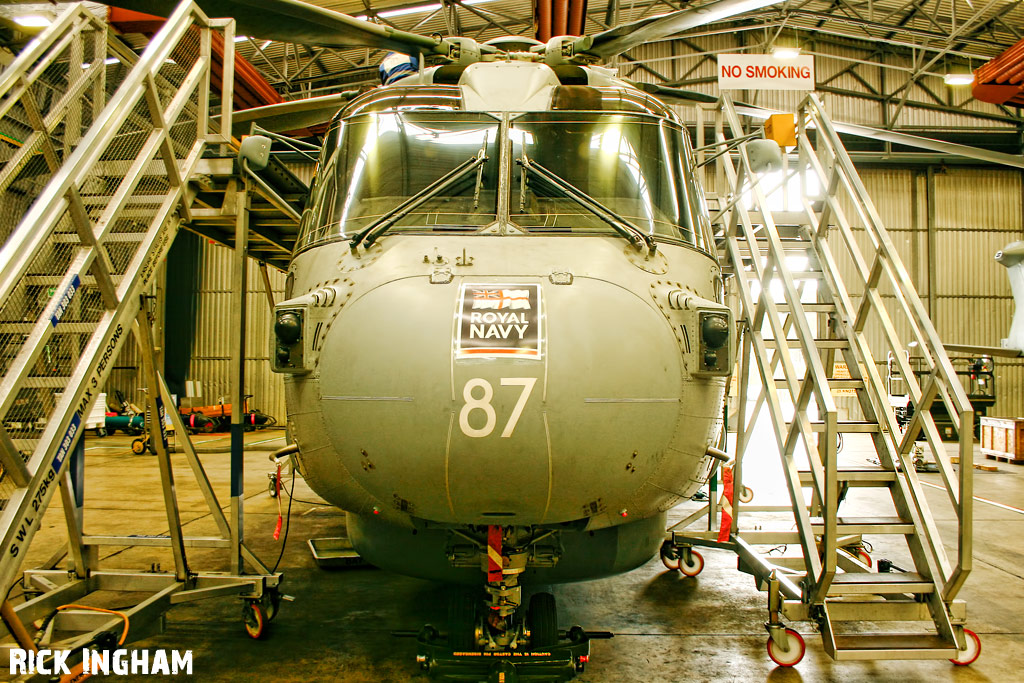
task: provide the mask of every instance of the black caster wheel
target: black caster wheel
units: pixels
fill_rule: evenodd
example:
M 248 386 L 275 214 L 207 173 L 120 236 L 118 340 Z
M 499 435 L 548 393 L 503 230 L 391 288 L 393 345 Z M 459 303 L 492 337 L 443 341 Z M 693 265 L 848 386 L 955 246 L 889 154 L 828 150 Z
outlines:
M 280 592 L 275 589 L 268 589 L 261 600 L 260 603 L 267 621 L 273 621 L 279 612 L 282 599 Z
M 665 541 L 662 545 L 659 552 L 662 563 L 669 570 L 677 570 L 679 566 L 680 555 L 678 549 L 668 541 Z

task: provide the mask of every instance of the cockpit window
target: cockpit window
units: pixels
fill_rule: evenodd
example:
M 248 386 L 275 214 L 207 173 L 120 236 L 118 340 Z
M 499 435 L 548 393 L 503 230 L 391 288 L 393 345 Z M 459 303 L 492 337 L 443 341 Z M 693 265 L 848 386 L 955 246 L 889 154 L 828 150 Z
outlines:
M 668 238 L 707 250 L 705 236 L 695 221 L 699 198 L 691 195 L 694 189 L 686 161 L 688 153 L 679 127 L 662 119 L 624 114 L 593 114 L 574 112 L 570 115 L 545 112 L 525 115 L 514 120 L 510 131 L 515 159 L 528 157 L 651 236 Z M 608 224 L 579 204 L 531 179 L 528 174 L 521 174 L 514 180 L 511 197 L 511 221 L 533 233 L 569 233 L 608 232 Z
M 324 151 L 309 207 L 304 216 L 298 244 L 299 249 L 324 241 L 349 238 L 483 151 L 488 159 L 478 172 L 466 175 L 461 181 L 421 205 L 398 221 L 392 229 L 413 228 L 420 230 L 476 230 L 496 221 L 498 120 L 485 114 L 440 112 L 382 112 L 355 116 L 342 121 L 336 134 L 328 137 L 336 149 Z
M 674 121 L 643 113 L 588 111 L 550 111 L 513 115 L 504 124 L 495 116 L 477 112 L 425 110 L 390 110 L 344 116 L 332 124 L 320 160 L 310 202 L 303 218 L 297 250 L 330 241 L 348 240 L 361 231 L 387 223 L 387 232 L 477 232 L 506 218 L 509 226 L 530 234 L 603 235 L 616 233 L 608 214 L 655 239 L 684 244 L 714 253 L 702 192 L 692 173 L 692 155 L 685 132 Z M 483 153 L 488 160 L 444 183 L 440 192 L 435 184 Z M 498 191 L 508 194 L 508 216 L 498 216 Z M 507 135 L 506 160 L 499 159 L 503 124 Z M 582 202 L 566 193 L 566 184 L 586 196 Z M 524 172 L 524 159 L 545 172 Z M 557 176 L 554 184 L 537 175 Z M 500 168 L 506 168 L 504 182 L 499 182 Z

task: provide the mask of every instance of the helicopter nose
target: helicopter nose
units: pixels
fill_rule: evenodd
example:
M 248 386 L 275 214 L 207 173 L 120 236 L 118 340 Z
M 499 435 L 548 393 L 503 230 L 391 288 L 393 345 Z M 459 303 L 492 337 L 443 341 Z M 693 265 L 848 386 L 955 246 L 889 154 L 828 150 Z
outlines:
M 678 345 L 664 318 L 648 302 L 626 289 L 603 281 L 579 278 L 569 287 L 538 282 L 480 285 L 506 291 L 535 290 L 534 310 L 497 308 L 473 318 L 481 327 L 467 328 L 467 287 L 429 285 L 404 279 L 380 286 L 345 306 L 325 336 L 319 362 L 320 404 L 328 437 L 340 459 L 333 466 L 342 467 L 374 498 L 402 512 L 434 521 L 485 524 L 527 524 L 577 520 L 631 499 L 664 456 L 678 422 L 682 385 Z M 518 334 L 532 353 L 466 353 L 469 334 L 479 350 L 486 341 L 497 348 Z

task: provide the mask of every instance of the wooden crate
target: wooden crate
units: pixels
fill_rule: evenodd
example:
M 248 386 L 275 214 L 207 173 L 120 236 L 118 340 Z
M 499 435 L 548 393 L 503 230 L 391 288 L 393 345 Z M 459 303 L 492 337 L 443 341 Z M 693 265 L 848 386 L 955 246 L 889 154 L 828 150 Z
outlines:
M 981 452 L 986 455 L 1009 460 L 1024 462 L 1024 418 L 1008 418 L 980 417 L 981 439 Z

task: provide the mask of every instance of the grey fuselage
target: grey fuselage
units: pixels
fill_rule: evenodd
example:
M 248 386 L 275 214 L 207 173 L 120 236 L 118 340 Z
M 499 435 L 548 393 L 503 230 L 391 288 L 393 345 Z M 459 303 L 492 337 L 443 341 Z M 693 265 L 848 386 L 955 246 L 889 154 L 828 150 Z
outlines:
M 481 577 L 479 569 L 454 568 L 445 560 L 455 529 L 473 532 L 489 525 L 558 531 L 561 556 L 554 567 L 531 569 L 524 577 L 548 581 L 584 579 L 628 570 L 648 560 L 662 540 L 665 511 L 693 494 L 706 480 L 713 462 L 705 453 L 720 435 L 723 397 L 732 362 L 731 318 L 722 302 L 722 278 L 686 134 L 666 107 L 601 70 L 576 67 L 571 80 L 544 63 L 499 61 L 468 66 L 450 84 L 435 84 L 431 70 L 360 97 L 336 117 L 320 165 L 278 317 L 291 310 L 301 321 L 301 339 L 276 362 L 285 375 L 290 431 L 301 448 L 301 472 L 318 495 L 349 512 L 349 532 L 357 550 L 375 564 L 404 573 L 454 581 Z M 540 158 L 656 241 L 655 253 L 631 243 L 588 210 L 524 173 L 522 159 Z M 446 159 L 470 159 L 481 148 L 488 162 L 466 173 L 464 187 L 423 203 L 366 246 L 351 247 L 351 239 L 453 166 Z M 721 352 L 707 347 L 701 334 L 707 315 L 729 320 L 730 339 Z M 648 164 L 645 149 L 664 150 L 666 160 Z M 362 194 L 393 186 L 387 199 Z M 562 159 L 579 156 L 579 164 L 558 167 Z

